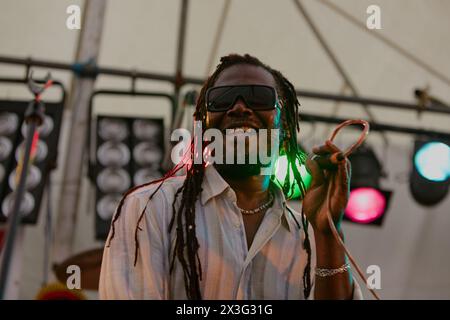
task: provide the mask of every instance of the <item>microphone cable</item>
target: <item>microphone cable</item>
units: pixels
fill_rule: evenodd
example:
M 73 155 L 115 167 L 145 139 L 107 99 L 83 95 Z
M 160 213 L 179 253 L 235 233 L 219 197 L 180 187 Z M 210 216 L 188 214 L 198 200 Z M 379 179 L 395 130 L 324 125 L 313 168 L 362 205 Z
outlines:
M 330 138 L 326 142 L 327 145 L 331 144 L 337 135 L 339 131 L 345 127 L 356 124 L 359 124 L 363 126 L 363 130 L 358 140 L 352 145 L 344 152 L 338 152 L 334 153 L 330 156 L 329 160 L 332 164 L 336 165 L 343 161 L 353 152 L 359 147 L 360 147 L 367 137 L 369 130 L 369 123 L 364 120 L 347 120 L 337 126 L 332 133 Z M 327 196 L 328 196 L 327 207 L 328 205 L 327 216 L 329 225 L 333 234 L 333 235 L 340 245 L 344 250 L 348 258 L 362 280 L 367 284 L 367 280 L 364 274 L 361 269 L 356 262 L 354 258 L 346 247 L 341 237 L 335 227 L 333 219 L 331 215 L 331 193 L 334 188 L 334 179 L 330 179 Z M 367 288 L 375 298 L 375 299 L 380 300 L 380 298 L 375 291 L 371 288 L 367 287 Z

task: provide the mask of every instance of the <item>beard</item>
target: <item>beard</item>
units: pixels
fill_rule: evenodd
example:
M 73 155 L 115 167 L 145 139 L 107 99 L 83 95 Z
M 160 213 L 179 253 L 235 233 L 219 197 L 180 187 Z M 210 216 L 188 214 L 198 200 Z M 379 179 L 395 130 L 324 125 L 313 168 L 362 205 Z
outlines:
M 250 143 L 250 137 L 246 137 L 242 146 L 242 140 L 239 148 L 238 143 L 232 136 L 232 139 L 225 139 L 225 142 L 222 147 L 222 154 L 217 156 L 223 159 L 221 161 L 213 162 L 216 168 L 221 175 L 237 180 L 245 179 L 249 177 L 263 174 L 264 175 L 271 174 L 273 156 L 271 156 L 272 142 L 269 136 L 267 138 L 267 142 L 261 146 L 259 138 L 259 135 L 252 135 L 253 140 Z M 215 154 L 216 149 L 212 149 L 212 154 Z M 264 153 L 265 158 L 261 159 Z M 242 133 L 239 138 L 243 138 Z M 275 147 L 278 148 L 278 143 Z
M 261 166 L 257 164 L 216 164 L 215 166 L 218 172 L 224 177 L 229 178 L 235 180 L 244 180 L 249 177 L 254 176 L 260 175 L 261 170 Z
M 254 176 L 261 175 L 262 169 L 271 166 L 271 164 L 262 164 L 258 156 L 256 156 L 256 163 L 250 161 L 250 155 L 247 148 L 245 155 L 245 163 L 238 163 L 237 159 L 237 155 L 235 151 L 234 157 L 234 161 L 231 163 L 226 163 L 225 161 L 222 163 L 216 163 L 215 167 L 220 174 L 225 177 L 230 178 L 234 180 L 243 180 L 249 177 Z

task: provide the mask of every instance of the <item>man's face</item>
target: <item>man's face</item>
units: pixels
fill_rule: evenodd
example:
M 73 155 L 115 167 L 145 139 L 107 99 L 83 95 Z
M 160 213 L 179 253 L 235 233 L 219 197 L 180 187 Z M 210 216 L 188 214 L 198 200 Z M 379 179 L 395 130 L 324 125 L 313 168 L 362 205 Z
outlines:
M 217 128 L 225 134 L 227 129 L 243 129 L 254 128 L 257 132 L 261 129 L 269 129 L 268 138 L 270 141 L 270 129 L 276 129 L 280 128 L 280 120 L 281 112 L 279 108 L 275 108 L 271 110 L 253 110 L 243 99 L 239 98 L 234 103 L 227 111 L 219 112 L 212 112 L 208 111 L 207 115 L 208 119 L 208 128 Z M 268 71 L 261 67 L 247 64 L 239 64 L 230 67 L 222 71 L 215 82 L 213 87 L 232 85 L 264 85 L 276 88 L 276 83 L 274 78 Z M 233 171 L 242 173 L 243 170 L 253 174 L 260 170 L 258 166 L 241 166 L 238 171 Z M 236 166 L 225 166 L 229 169 L 236 170 Z M 228 150 L 224 150 L 225 155 Z M 259 148 L 259 138 L 258 141 L 258 150 Z M 246 154 L 248 150 L 246 147 Z
M 280 116 L 281 112 L 278 108 L 271 110 L 257 111 L 253 111 L 249 105 L 248 107 L 242 99 L 237 99 L 234 105 L 224 112 L 207 112 L 208 120 L 208 128 L 216 128 L 222 131 L 226 129 L 244 127 L 250 127 L 256 129 L 260 129 L 279 128 L 280 124 Z M 222 71 L 213 86 L 240 85 L 248 84 L 265 85 L 276 88 L 276 84 L 274 78 L 268 71 L 261 67 L 247 64 L 239 64 L 230 67 Z

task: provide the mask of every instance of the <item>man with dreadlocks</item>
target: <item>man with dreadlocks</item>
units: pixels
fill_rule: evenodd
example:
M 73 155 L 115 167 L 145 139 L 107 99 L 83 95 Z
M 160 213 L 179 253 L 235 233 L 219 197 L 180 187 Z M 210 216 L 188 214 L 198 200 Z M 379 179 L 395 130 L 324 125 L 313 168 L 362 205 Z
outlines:
M 327 201 L 330 200 L 332 214 L 336 228 L 342 234 L 340 226 L 349 191 L 349 168 L 347 160 L 341 161 L 332 175 L 311 159 L 306 160 L 297 143 L 299 103 L 293 86 L 282 74 L 249 55 L 232 55 L 221 58 L 221 62 L 202 88 L 197 102 L 194 119 L 201 122 L 203 130 L 215 128 L 225 132 L 229 129 L 280 129 L 279 151 L 287 155 L 290 169 L 303 194 L 301 215 L 285 204 L 292 191 L 287 183 L 282 189 L 272 182 L 271 176 L 261 174 L 262 163 L 207 165 L 204 161 L 185 164 L 186 176 L 182 177 L 175 175 L 183 166 L 178 165 L 162 179 L 132 189 L 125 194 L 116 211 L 104 252 L 100 281 L 100 298 L 107 299 L 342 299 L 362 298 L 358 284 L 353 281 L 344 251 L 333 236 L 327 220 Z M 307 191 L 295 162 L 305 163 L 314 180 Z M 326 144 L 312 150 L 316 155 L 324 156 L 340 151 L 333 144 Z M 331 179 L 336 187 L 329 192 L 327 187 Z

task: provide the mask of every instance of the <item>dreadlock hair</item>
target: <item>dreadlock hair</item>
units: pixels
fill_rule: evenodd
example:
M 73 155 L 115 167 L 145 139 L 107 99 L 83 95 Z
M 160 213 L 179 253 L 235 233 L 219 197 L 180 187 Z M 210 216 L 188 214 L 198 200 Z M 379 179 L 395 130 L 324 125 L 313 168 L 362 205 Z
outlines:
M 115 230 L 114 225 L 120 215 L 125 198 L 136 189 L 153 184 L 160 183 L 148 198 L 147 205 L 164 181 L 173 176 L 184 167 L 187 169 L 185 179 L 181 187 L 177 190 L 172 204 L 173 214 L 169 226 L 169 234 L 175 227 L 176 237 L 175 245 L 170 260 L 170 273 L 174 268 L 175 257 L 177 258 L 182 266 L 186 292 L 188 299 L 201 300 L 200 282 L 202 278 L 202 271 L 198 252 L 199 244 L 196 236 L 195 213 L 195 204 L 202 190 L 201 188 L 204 176 L 205 163 L 197 164 L 192 160 L 188 163 L 181 163 L 176 166 L 162 178 L 134 188 L 125 193 L 118 206 L 112 222 L 112 228 L 108 246 L 114 236 Z M 298 110 L 300 105 L 293 85 L 278 71 L 270 67 L 251 55 L 230 54 L 221 58 L 219 64 L 214 72 L 207 80 L 203 86 L 198 97 L 194 114 L 194 119 L 202 122 L 203 128 L 207 128 L 206 120 L 207 114 L 205 95 L 208 88 L 212 87 L 222 71 L 234 65 L 245 64 L 261 67 L 268 71 L 274 77 L 281 106 L 281 113 L 283 140 L 281 152 L 287 156 L 288 163 L 287 176 L 282 189 L 288 199 L 294 194 L 294 184 L 291 183 L 290 171 L 293 173 L 293 179 L 300 188 L 302 196 L 306 193 L 306 188 L 296 164 L 305 162 L 306 156 L 299 148 L 297 142 L 297 131 L 299 131 L 299 119 Z M 307 263 L 304 270 L 303 278 L 304 296 L 308 299 L 311 289 L 310 269 L 311 259 L 311 249 L 308 232 L 308 222 L 303 210 L 301 214 L 304 233 L 303 245 L 307 253 Z M 137 234 L 140 229 L 139 225 L 146 212 L 146 205 L 140 214 L 135 231 L 135 254 L 134 265 L 138 257 L 139 243 Z M 194 143 L 191 141 L 191 158 L 194 154 Z M 181 195 L 181 201 L 176 209 L 176 201 Z

